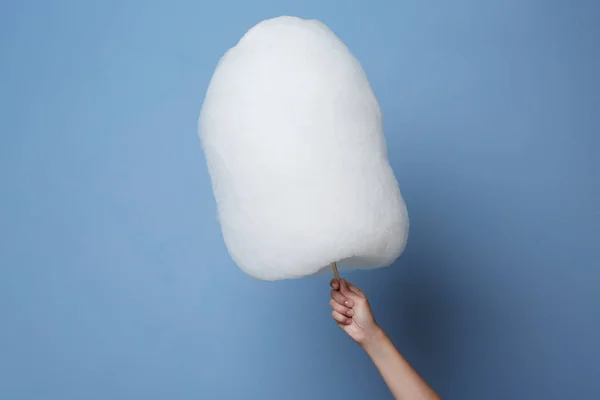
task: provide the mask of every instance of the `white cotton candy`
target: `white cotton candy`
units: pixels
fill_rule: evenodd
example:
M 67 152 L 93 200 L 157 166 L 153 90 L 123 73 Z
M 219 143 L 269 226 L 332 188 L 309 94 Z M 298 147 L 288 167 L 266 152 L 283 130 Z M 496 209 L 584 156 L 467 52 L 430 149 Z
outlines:
M 297 278 L 321 272 L 333 262 L 338 262 L 339 270 L 386 267 L 397 259 L 405 248 L 408 232 L 407 210 L 388 160 L 379 105 L 362 67 L 336 35 L 321 22 L 291 17 L 280 17 L 261 22 L 251 29 L 220 61 L 210 82 L 199 118 L 199 134 L 206 157 L 224 240 L 231 257 L 244 272 L 257 279 L 270 280 Z

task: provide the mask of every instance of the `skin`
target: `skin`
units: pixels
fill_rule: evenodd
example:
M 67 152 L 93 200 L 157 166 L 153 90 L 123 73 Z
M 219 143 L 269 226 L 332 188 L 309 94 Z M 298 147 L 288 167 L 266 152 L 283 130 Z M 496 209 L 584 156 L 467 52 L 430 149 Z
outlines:
M 423 400 L 442 399 L 433 390 L 418 374 L 398 351 L 389 338 L 376 322 L 366 295 L 358 288 L 344 279 L 334 279 L 330 282 L 331 292 L 330 306 L 332 310 L 332 316 L 338 326 L 348 334 L 356 343 L 362 347 L 374 363 L 392 394 L 396 400 Z

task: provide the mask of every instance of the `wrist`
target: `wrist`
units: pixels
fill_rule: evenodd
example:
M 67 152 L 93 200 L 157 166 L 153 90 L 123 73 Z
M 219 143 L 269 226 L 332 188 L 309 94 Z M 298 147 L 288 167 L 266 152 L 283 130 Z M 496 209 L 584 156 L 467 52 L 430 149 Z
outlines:
M 384 331 L 377 325 L 371 330 L 359 344 L 368 354 L 378 347 L 383 343 L 384 343 L 387 337 Z

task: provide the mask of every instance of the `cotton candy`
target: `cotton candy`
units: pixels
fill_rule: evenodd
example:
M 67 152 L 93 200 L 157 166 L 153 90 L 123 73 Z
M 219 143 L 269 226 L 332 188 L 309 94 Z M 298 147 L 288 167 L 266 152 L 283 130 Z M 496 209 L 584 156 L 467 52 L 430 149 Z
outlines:
M 208 87 L 198 121 L 198 131 L 208 168 L 223 238 L 230 255 L 242 271 L 257 279 L 270 281 L 297 278 L 320 273 L 336 261 L 340 270 L 383 267 L 391 265 L 403 252 L 407 241 L 409 223 L 406 206 L 388 159 L 379 103 L 360 64 L 343 43 L 329 28 L 319 21 L 284 16 L 261 22 L 248 31 L 235 46 L 226 52 L 219 62 Z

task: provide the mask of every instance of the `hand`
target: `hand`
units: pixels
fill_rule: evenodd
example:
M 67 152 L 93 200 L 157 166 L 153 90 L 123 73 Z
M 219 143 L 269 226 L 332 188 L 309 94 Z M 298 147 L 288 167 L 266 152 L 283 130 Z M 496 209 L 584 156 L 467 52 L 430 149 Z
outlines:
M 333 318 L 343 330 L 365 350 L 379 371 L 395 399 L 424 399 L 439 400 L 440 398 L 417 373 L 408 362 L 398 351 L 390 339 L 378 325 L 374 318 L 368 301 L 365 295 L 355 286 L 343 279 L 334 279 L 329 283 L 332 288 L 330 305 L 333 309 L 332 314 Z
M 330 283 L 331 288 L 332 286 L 330 305 L 333 310 L 332 317 L 343 330 L 356 342 L 363 347 L 371 340 L 379 335 L 380 329 L 374 318 L 368 301 L 364 293 L 359 289 L 344 279 L 333 279 Z

